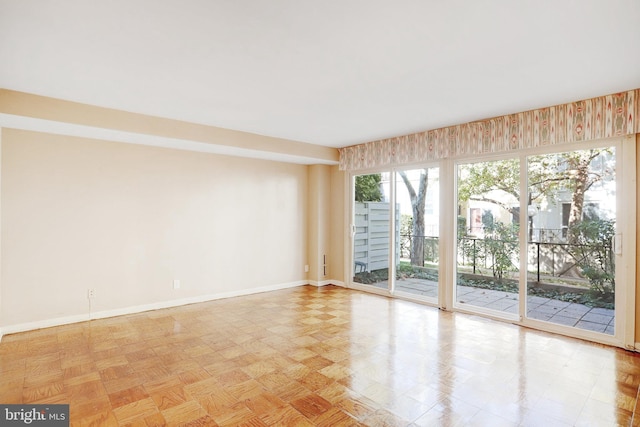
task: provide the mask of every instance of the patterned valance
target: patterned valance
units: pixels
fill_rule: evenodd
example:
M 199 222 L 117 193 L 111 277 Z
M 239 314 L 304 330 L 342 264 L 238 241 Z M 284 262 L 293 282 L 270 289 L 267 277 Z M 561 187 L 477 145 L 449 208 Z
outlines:
M 463 155 L 489 153 L 556 144 L 591 140 L 640 133 L 640 88 L 616 94 L 479 121 L 356 145 L 340 149 L 340 170 L 358 170 L 423 161 L 427 161 Z

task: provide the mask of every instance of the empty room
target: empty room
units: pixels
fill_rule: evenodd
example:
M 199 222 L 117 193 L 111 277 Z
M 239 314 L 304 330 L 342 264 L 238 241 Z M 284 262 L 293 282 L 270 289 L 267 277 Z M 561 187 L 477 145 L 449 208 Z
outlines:
M 149 426 L 640 426 L 640 293 L 638 289 L 638 166 L 640 162 L 640 2 L 627 0 L 457 1 L 160 1 L 142 0 L 101 2 L 0 0 L 0 425 Z

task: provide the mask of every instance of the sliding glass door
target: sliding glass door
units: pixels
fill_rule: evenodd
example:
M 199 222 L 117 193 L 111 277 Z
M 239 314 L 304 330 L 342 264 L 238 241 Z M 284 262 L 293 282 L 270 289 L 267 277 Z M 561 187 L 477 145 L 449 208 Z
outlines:
M 457 168 L 457 218 L 455 304 L 472 310 L 500 315 L 517 315 L 519 308 L 519 272 L 520 186 L 520 166 L 518 158 L 483 162 L 459 164 Z
M 439 169 L 431 167 L 354 176 L 352 233 L 353 237 L 353 283 L 372 287 L 431 301 L 437 303 L 438 292 L 439 238 Z
M 527 240 L 528 257 L 527 302 L 526 314 L 528 318 L 613 335 L 614 331 L 616 284 L 614 242 L 617 215 L 616 166 L 616 147 L 602 147 L 583 150 L 568 151 L 528 157 Z
M 635 146 L 632 137 L 606 143 L 589 143 L 544 147 L 493 157 L 441 161 L 438 166 L 424 165 L 353 176 L 352 259 L 352 283 L 368 289 L 436 304 L 441 307 L 472 312 L 538 328 L 608 343 L 632 345 L 634 341 L 629 313 L 633 314 L 633 288 L 635 269 L 635 213 L 621 217 L 617 212 L 635 212 Z
M 395 235 L 396 242 L 394 246 L 398 252 L 398 261 L 396 265 L 396 270 L 394 292 L 400 294 L 408 294 L 436 302 L 438 297 L 439 241 L 439 168 L 433 167 L 396 171 L 395 188 L 396 205 L 400 215 L 399 233 Z
M 391 209 L 388 174 L 377 173 L 375 174 L 359 175 L 354 177 L 354 190 L 352 231 L 353 235 L 353 283 L 388 289 L 391 247 Z M 383 174 L 385 179 L 383 183 Z
M 567 327 L 610 335 L 615 335 L 616 255 L 614 245 L 617 226 L 616 208 L 618 201 L 616 182 L 617 158 L 615 145 L 533 155 L 521 155 L 505 159 L 469 163 L 461 162 L 456 167 L 457 215 L 454 306 L 461 309 L 513 319 L 524 319 L 535 323 L 546 322 L 562 328 Z

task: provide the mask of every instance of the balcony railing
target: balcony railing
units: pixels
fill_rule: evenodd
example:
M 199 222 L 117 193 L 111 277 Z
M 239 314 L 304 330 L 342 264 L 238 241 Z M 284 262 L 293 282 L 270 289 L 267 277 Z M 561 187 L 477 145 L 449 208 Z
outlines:
M 597 248 L 587 245 L 572 245 L 562 241 L 563 230 L 537 229 L 533 236 L 543 237 L 545 241 L 528 241 L 528 269 L 530 277 L 535 276 L 537 282 L 541 281 L 544 277 L 561 278 L 581 281 L 582 277 L 579 266 L 583 259 L 576 259 L 576 252 L 588 254 Z M 458 265 L 466 267 L 475 274 L 482 274 L 491 268 L 491 263 L 495 261 L 490 254 L 490 250 L 496 251 L 496 245 L 503 245 L 516 246 L 515 252 L 511 255 L 512 271 L 519 271 L 519 253 L 517 241 L 466 236 L 458 238 Z M 411 258 L 412 241 L 417 238 L 424 239 L 424 262 L 437 264 L 439 260 L 439 238 L 434 236 L 417 236 L 403 233 L 400 237 L 400 257 L 407 259 Z M 599 246 L 597 250 L 604 251 L 606 256 L 610 261 L 608 265 L 613 266 L 613 255 L 610 242 L 603 245 Z M 580 251 L 572 250 L 579 247 Z M 487 246 L 493 244 L 493 249 Z
M 439 259 L 439 238 L 434 236 L 418 236 L 407 234 L 402 234 L 400 237 L 400 258 L 411 258 L 412 243 L 415 238 L 422 238 L 424 242 L 424 261 L 430 263 L 438 263 Z

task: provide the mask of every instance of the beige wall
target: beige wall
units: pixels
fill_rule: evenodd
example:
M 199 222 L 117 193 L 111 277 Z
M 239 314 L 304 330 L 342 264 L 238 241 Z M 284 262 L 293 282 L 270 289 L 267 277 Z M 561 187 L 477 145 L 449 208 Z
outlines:
M 330 194 L 331 190 L 330 183 L 330 167 L 325 165 L 311 165 L 309 168 L 309 176 L 308 199 L 309 204 L 308 227 L 308 246 L 307 250 L 309 265 L 309 272 L 307 277 L 313 284 L 322 284 L 328 278 L 328 254 L 330 237 L 329 230 Z
M 7 129 L 2 129 L 1 236 L 0 326 L 5 332 L 18 325 L 52 319 L 87 315 L 90 309 L 94 313 L 209 295 L 220 295 L 304 282 L 307 242 L 307 166 L 101 141 Z M 91 307 L 86 295 L 89 288 L 95 289 L 96 297 Z M 181 280 L 181 289 L 173 290 L 173 279 Z
M 330 190 L 329 228 L 328 232 L 330 241 L 329 258 L 329 265 L 328 272 L 331 279 L 341 283 L 346 283 L 347 279 L 344 271 L 346 258 L 345 257 L 345 243 L 348 242 L 347 230 L 345 228 L 345 219 L 351 215 L 346 212 L 349 208 L 349 204 L 345 198 L 346 184 L 345 180 L 347 175 L 344 171 L 340 171 L 338 166 L 331 166 Z
M 337 162 L 340 156 L 337 149 L 328 147 L 215 127 L 117 110 L 8 90 L 0 88 L 0 113 L 27 118 L 39 119 L 59 123 L 87 126 L 132 133 L 237 148 L 305 157 L 317 159 L 318 163 Z
M 636 278 L 635 285 L 636 289 L 635 302 L 635 342 L 640 344 L 640 267 L 640 236 L 638 233 L 638 229 L 636 228 L 636 265 L 635 264 L 636 272 Z M 640 180 L 640 134 L 636 134 L 636 183 L 638 192 L 640 192 L 640 185 L 637 185 Z M 636 200 L 636 209 L 635 213 L 636 217 L 636 227 L 640 227 L 640 193 L 638 193 Z
M 307 277 L 311 283 L 320 285 L 329 284 L 343 285 L 345 281 L 344 274 L 345 256 L 344 247 L 347 237 L 344 226 L 345 222 L 345 173 L 339 170 L 338 166 L 312 165 L 309 169 L 309 210 L 308 219 L 308 258 L 310 269 Z

